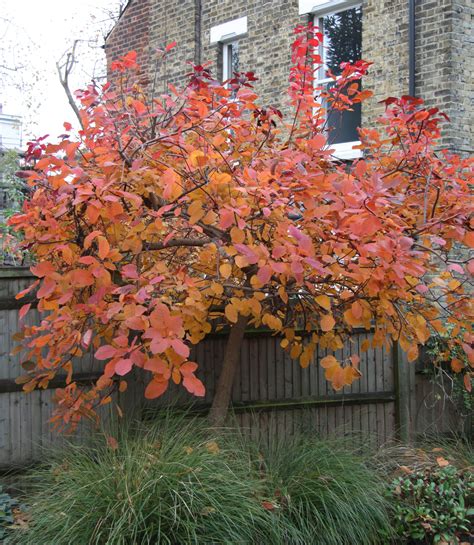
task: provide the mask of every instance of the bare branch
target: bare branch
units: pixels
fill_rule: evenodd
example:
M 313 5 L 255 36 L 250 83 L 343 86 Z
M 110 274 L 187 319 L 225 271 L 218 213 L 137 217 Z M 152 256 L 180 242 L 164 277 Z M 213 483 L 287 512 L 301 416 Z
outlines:
M 76 59 L 76 49 L 80 40 L 75 40 L 71 50 L 66 53 L 66 58 L 62 64 L 59 60 L 56 64 L 60 82 L 66 94 L 68 101 L 78 120 L 82 129 L 85 129 L 80 114 L 79 109 L 75 101 L 69 85 L 69 77 L 77 60 Z

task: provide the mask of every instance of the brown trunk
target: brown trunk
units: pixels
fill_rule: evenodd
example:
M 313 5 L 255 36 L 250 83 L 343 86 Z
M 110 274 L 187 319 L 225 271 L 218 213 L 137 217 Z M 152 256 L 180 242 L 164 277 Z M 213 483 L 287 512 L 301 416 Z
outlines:
M 217 384 L 212 406 L 209 415 L 209 419 L 212 426 L 219 427 L 223 425 L 227 416 L 231 398 L 232 388 L 236 370 L 239 362 L 241 346 L 248 321 L 248 317 L 239 315 L 237 322 L 231 328 L 228 340 L 227 341 L 225 353 L 221 371 Z

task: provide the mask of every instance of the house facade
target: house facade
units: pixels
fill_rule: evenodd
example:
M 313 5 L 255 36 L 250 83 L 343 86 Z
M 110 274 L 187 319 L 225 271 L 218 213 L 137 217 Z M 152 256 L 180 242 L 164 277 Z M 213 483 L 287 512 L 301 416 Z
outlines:
M 384 109 L 379 102 L 388 96 L 414 95 L 423 98 L 429 106 L 437 106 L 449 116 L 452 121 L 445 129 L 442 145 L 454 152 L 468 154 L 474 149 L 474 35 L 472 27 L 474 4 L 471 0 L 130 0 L 106 40 L 105 49 L 109 63 L 129 51 L 136 50 L 144 73 L 151 78 L 156 66 L 157 50 L 174 41 L 178 44 L 174 53 L 167 59 L 159 78 L 160 90 L 166 89 L 167 83 L 182 84 L 189 70 L 188 61 L 197 64 L 209 62 L 213 73 L 224 81 L 235 71 L 253 71 L 259 79 L 256 85 L 263 103 L 283 108 L 290 65 L 290 46 L 294 38 L 293 30 L 296 25 L 313 21 L 324 33 L 324 46 L 320 49 L 327 66 L 336 71 L 340 62 L 362 59 L 374 62 L 362 85 L 374 91 L 374 96 L 357 110 L 340 120 L 334 143 L 341 158 L 350 159 L 358 155 L 352 148 L 357 138 L 356 126 L 369 126 Z M 317 76 L 319 83 L 324 83 L 325 74 L 323 69 Z

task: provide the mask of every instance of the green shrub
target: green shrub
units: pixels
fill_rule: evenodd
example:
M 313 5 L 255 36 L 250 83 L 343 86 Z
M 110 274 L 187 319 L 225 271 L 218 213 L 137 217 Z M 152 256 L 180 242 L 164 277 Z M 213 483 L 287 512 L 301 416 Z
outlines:
M 0 540 L 5 539 L 9 533 L 9 527 L 14 524 L 14 509 L 19 506 L 18 501 L 10 496 L 8 493 L 4 492 L 0 485 Z
M 344 443 L 299 436 L 272 445 L 267 449 L 263 449 L 263 462 L 272 486 L 269 492 L 269 507 L 285 543 L 291 545 L 344 545 L 388 543 L 392 534 L 387 503 L 384 497 L 384 484 L 373 470 L 368 469 L 360 458 Z
M 467 469 L 461 470 L 451 465 L 444 467 L 432 466 L 400 476 L 393 480 L 389 488 L 389 493 L 393 506 L 397 535 L 403 538 L 420 540 L 424 543 L 459 543 L 459 536 L 467 534 L 472 527 L 474 512 L 474 474 Z
M 258 498 L 262 492 L 263 482 L 247 454 L 233 446 L 232 439 L 224 435 L 215 437 L 199 420 L 164 416 L 148 430 L 136 430 L 121 437 L 115 450 L 101 443 L 90 448 L 70 446 L 51 467 L 34 473 L 33 477 L 36 493 L 32 498 L 30 531 L 18 534 L 17 542 L 23 545 L 54 544 L 92 545 L 96 544 L 125 545 L 247 544 L 276 542 L 268 515 Z

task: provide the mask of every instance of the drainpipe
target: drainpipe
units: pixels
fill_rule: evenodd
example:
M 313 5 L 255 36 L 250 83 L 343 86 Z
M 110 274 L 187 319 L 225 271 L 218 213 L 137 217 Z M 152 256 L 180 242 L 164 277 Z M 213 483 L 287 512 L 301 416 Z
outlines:
M 202 0 L 195 0 L 195 32 L 194 55 L 194 65 L 201 65 L 202 37 Z
M 409 62 L 408 71 L 409 69 L 408 94 L 411 96 L 415 96 L 416 89 L 415 88 L 415 74 L 416 62 L 415 39 L 416 23 L 415 10 L 415 6 L 416 0 L 409 0 L 409 12 L 408 45 L 409 49 L 408 56 L 408 64 Z

